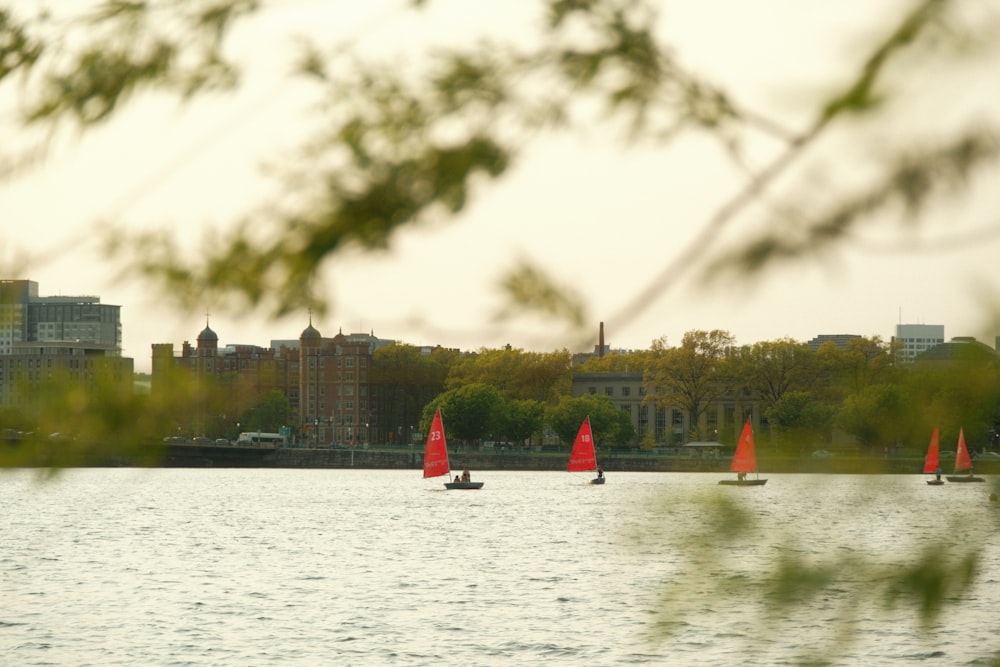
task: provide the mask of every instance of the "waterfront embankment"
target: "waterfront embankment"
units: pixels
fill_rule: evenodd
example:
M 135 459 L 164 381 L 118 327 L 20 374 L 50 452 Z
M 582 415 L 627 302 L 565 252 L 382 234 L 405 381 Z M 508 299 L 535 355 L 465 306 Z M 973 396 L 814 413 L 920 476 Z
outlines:
M 287 448 L 270 449 L 245 447 L 183 444 L 171 446 L 165 450 L 161 465 L 168 467 L 211 467 L 418 469 L 422 466 L 422 450 L 418 448 L 363 447 L 327 449 Z M 844 455 L 823 458 L 788 456 L 762 456 L 758 453 L 761 473 L 920 474 L 924 461 L 918 454 L 883 456 Z M 602 466 L 607 472 L 729 472 L 729 457 L 657 453 L 606 451 L 597 455 Z M 531 471 L 565 470 L 567 452 L 551 451 L 503 451 L 468 448 L 450 452 L 451 469 Z M 979 474 L 1000 474 L 1000 459 L 980 459 L 975 465 Z

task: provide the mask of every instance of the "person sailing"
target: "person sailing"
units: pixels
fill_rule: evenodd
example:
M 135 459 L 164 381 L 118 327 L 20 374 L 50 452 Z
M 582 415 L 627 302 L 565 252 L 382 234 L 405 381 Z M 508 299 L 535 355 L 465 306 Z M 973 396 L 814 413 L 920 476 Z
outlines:
M 464 482 L 470 482 L 471 480 L 471 476 L 468 469 L 466 469 L 468 468 L 464 469 L 461 477 L 461 481 Z

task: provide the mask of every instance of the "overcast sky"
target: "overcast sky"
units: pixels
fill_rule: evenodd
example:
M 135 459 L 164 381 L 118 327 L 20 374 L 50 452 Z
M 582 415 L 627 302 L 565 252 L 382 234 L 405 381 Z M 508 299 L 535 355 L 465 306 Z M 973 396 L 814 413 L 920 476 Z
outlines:
M 334 311 L 313 323 L 325 335 L 362 331 L 408 343 L 472 349 L 505 345 L 548 352 L 570 344 L 554 327 L 530 321 L 499 328 L 490 322 L 499 305 L 496 283 L 505 269 L 524 256 L 540 263 L 585 297 L 596 341 L 598 323 L 605 320 L 608 345 L 641 350 L 663 335 L 673 345 L 692 329 L 726 329 L 742 344 L 787 337 L 805 341 L 819 334 L 849 333 L 890 338 L 897 323 L 944 324 L 946 337 L 971 334 L 994 343 L 980 288 L 994 289 L 999 243 L 990 238 L 954 249 L 936 240 L 998 225 L 997 171 L 983 177 L 964 206 L 931 211 L 925 246 L 904 252 L 880 249 L 898 223 L 889 219 L 858 243 L 812 261 L 773 271 L 757 283 L 726 284 L 706 292 L 686 280 L 648 304 L 641 316 L 621 324 L 614 320 L 623 303 L 653 279 L 743 182 L 716 144 L 696 134 L 667 145 L 626 146 L 604 126 L 582 134 L 560 134 L 532 145 L 502 180 L 485 184 L 460 218 L 400 234 L 389 254 L 339 259 L 327 278 Z M 294 33 L 322 34 L 332 42 L 351 37 L 369 55 L 393 54 L 419 41 L 480 33 L 524 35 L 532 24 L 534 3 L 476 3 L 475 17 L 468 2 L 430 2 L 431 12 L 416 19 L 397 2 L 277 2 L 234 35 L 233 48 L 247 68 L 244 88 L 232 97 L 203 99 L 184 107 L 160 98 L 142 98 L 108 126 L 57 144 L 44 165 L 0 186 L 3 226 L 0 259 L 4 264 L 26 251 L 33 259 L 22 278 L 38 281 L 42 295 L 97 294 L 106 303 L 122 305 L 124 351 L 141 371 L 149 371 L 150 344 L 194 342 L 210 307 L 189 314 L 168 310 L 147 286 L 117 282 L 115 267 L 101 260 L 89 231 L 98 220 L 112 218 L 136 227 L 166 227 L 196 244 L 208 227 L 220 229 L 261 201 L 274 185 L 259 171 L 262 163 L 299 141 L 308 122 L 304 89 L 288 77 L 281 57 Z M 809 103 L 831 83 L 842 83 L 861 60 L 866 29 L 881 26 L 869 0 L 815 3 L 790 0 L 732 1 L 662 2 L 664 32 L 686 66 L 729 90 L 746 105 L 800 130 L 809 120 Z M 923 91 L 898 124 L 908 128 L 996 115 L 1000 84 L 994 59 L 957 82 Z M 310 319 L 305 311 L 275 323 L 258 314 L 209 316 L 221 343 L 268 344 L 271 339 L 296 338 Z M 819 182 L 850 173 L 854 154 L 892 144 L 892 137 L 861 133 L 868 145 L 838 145 L 836 134 L 825 150 L 841 158 L 821 173 L 805 174 Z M 733 225 L 724 241 L 737 242 L 750 228 Z M 772 154 L 764 144 L 754 156 L 758 167 Z M 882 10 L 908 3 L 876 3 Z

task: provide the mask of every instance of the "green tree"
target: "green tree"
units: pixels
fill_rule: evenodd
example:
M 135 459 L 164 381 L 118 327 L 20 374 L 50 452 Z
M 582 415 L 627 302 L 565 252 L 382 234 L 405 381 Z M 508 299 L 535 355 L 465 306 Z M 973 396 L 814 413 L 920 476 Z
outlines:
M 542 402 L 531 400 L 516 400 L 505 400 L 498 409 L 497 420 L 497 431 L 505 438 L 515 443 L 522 444 L 535 434 L 541 432 L 544 424 L 545 407 Z
M 619 443 L 618 439 L 622 434 L 623 426 L 621 418 L 623 413 L 615 407 L 613 402 L 608 396 L 593 394 L 586 394 L 579 397 L 564 397 L 557 405 L 549 407 L 546 412 L 546 422 L 564 444 L 572 444 L 585 418 L 589 416 L 596 446 L 613 446 Z
M 627 352 L 615 352 L 607 353 L 602 357 L 592 356 L 583 363 L 574 368 L 574 372 L 641 372 L 649 363 L 652 357 L 651 350 L 631 350 Z
M 734 358 L 735 371 L 743 385 L 749 387 L 761 398 L 762 406 L 765 410 L 781 401 L 782 397 L 789 391 L 803 391 L 814 384 L 818 372 L 815 361 L 815 357 L 806 344 L 789 339 L 759 342 L 740 348 Z
M 901 382 L 902 390 L 906 393 L 907 403 L 914 408 L 907 422 L 912 425 L 908 440 L 923 443 L 934 426 L 942 429 L 942 437 L 956 440 L 959 428 L 964 428 L 968 439 L 974 443 L 990 443 L 997 426 L 997 418 L 1000 411 L 1000 362 L 993 351 L 980 345 L 970 343 L 953 345 L 947 358 L 936 358 L 931 355 L 920 356 L 909 367 Z
M 874 384 L 882 384 L 896 382 L 900 371 L 897 365 L 895 352 L 891 344 L 886 344 L 879 336 L 869 337 L 860 337 L 851 341 L 846 350 L 829 343 L 822 345 L 817 353 L 821 373 L 826 376 L 826 383 L 832 392 L 836 392 L 841 398 L 861 391 Z
M 653 342 L 654 357 L 646 372 L 643 382 L 648 402 L 667 408 L 678 407 L 688 411 L 690 430 L 689 436 L 695 439 L 703 439 L 701 417 L 709 406 L 733 390 L 736 377 L 734 363 L 730 360 L 735 342 L 731 334 L 720 330 L 707 331 L 692 331 L 685 333 L 680 346 L 675 348 L 667 347 L 663 339 Z
M 446 436 L 470 444 L 482 439 L 492 439 L 492 435 L 497 432 L 499 414 L 503 401 L 502 396 L 494 387 L 484 384 L 472 384 L 444 392 L 425 407 L 422 425 L 424 431 L 428 430 L 435 411 L 441 409 Z
M 259 398 L 255 405 L 241 417 L 241 423 L 246 431 L 277 432 L 283 426 L 287 426 L 290 422 L 290 408 L 287 397 L 280 390 L 271 390 Z
M 446 383 L 449 389 L 471 384 L 488 384 L 498 390 L 506 399 L 527 399 L 544 402 L 552 402 L 562 395 L 568 394 L 571 386 L 570 354 L 565 350 L 548 353 L 527 352 L 508 346 L 502 349 L 490 349 L 482 348 L 474 354 L 465 355 L 452 368 Z
M 847 433 L 855 437 L 860 445 L 869 450 L 879 447 L 892 448 L 899 444 L 901 431 L 900 424 L 904 423 L 905 405 L 902 392 L 897 386 L 886 384 L 874 384 L 866 387 L 846 399 L 837 417 L 837 424 Z
M 376 387 L 376 396 L 371 399 L 379 402 L 379 414 L 383 415 L 383 426 L 398 444 L 408 443 L 414 428 L 420 420 L 425 406 L 444 390 L 446 377 L 459 358 L 458 352 L 438 347 L 427 351 L 416 346 L 394 343 L 374 350 L 369 378 Z
M 821 401 L 817 400 L 812 393 L 804 391 L 785 391 L 780 399 L 770 405 L 764 412 L 771 430 L 772 440 L 778 445 L 787 450 L 793 451 L 797 450 L 804 451 L 828 442 L 836 409 Z

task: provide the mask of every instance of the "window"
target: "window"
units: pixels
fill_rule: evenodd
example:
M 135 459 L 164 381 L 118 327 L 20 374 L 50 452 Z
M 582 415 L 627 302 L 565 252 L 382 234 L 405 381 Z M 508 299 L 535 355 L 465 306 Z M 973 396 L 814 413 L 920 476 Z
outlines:
M 610 397 L 614 395 L 613 388 L 614 387 L 609 386 L 605 386 L 604 391 L 605 395 Z
M 621 388 L 621 393 L 623 397 L 627 397 L 630 396 L 630 390 L 631 388 L 627 386 Z

